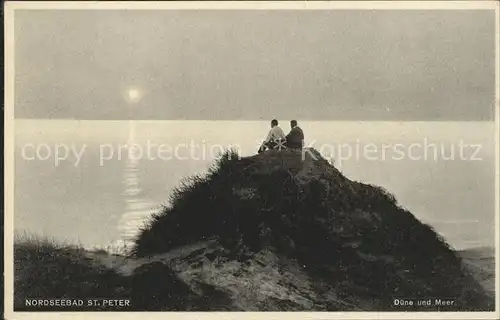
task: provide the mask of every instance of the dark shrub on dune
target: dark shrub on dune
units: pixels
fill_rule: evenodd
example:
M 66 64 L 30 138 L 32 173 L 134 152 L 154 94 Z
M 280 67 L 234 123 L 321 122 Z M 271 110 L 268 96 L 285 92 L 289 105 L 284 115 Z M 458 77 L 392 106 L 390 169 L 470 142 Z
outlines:
M 390 309 L 393 298 L 449 298 L 457 301 L 453 309 L 492 309 L 492 300 L 486 298 L 477 283 L 463 269 L 460 258 L 432 228 L 416 219 L 412 214 L 398 205 L 394 197 L 382 188 L 349 180 L 315 150 L 309 149 L 303 152 L 291 150 L 266 152 L 252 157 L 240 158 L 233 152 L 225 153 L 205 177 L 198 176 L 186 181 L 174 192 L 170 205 L 153 217 L 136 240 L 134 255 L 139 257 L 167 252 L 176 247 L 214 238 L 227 248 L 237 259 L 243 259 L 253 252 L 268 249 L 299 262 L 313 278 L 322 279 L 343 292 L 361 299 L 371 299 L 383 309 Z
M 26 299 L 76 299 L 105 298 L 124 299 L 130 296 L 130 287 L 127 279 L 112 269 L 95 263 L 87 256 L 84 249 L 78 246 L 61 244 L 49 239 L 31 236 L 16 239 L 14 246 L 14 307 L 16 311 L 36 311 L 61 310 L 56 306 L 32 306 L 26 305 Z M 87 305 L 82 306 L 66 307 L 63 310 L 88 310 Z M 124 308 L 95 308 L 89 308 L 94 311 L 101 310 L 120 310 Z

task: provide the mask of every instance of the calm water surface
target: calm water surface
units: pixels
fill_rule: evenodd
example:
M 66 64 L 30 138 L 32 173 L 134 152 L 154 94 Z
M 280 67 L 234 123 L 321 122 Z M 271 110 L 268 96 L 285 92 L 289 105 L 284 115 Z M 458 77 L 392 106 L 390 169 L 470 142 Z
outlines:
M 191 175 L 205 172 L 221 147 L 236 147 L 244 155 L 254 154 L 258 141 L 267 134 L 268 122 L 184 121 L 64 121 L 16 120 L 14 220 L 16 231 L 24 231 L 80 243 L 87 247 L 103 246 L 133 238 L 144 219 L 168 201 L 169 195 L 182 179 Z M 323 154 L 335 161 L 336 166 L 349 178 L 383 186 L 395 195 L 401 205 L 409 209 L 419 218 L 431 224 L 455 247 L 462 248 L 486 245 L 493 246 L 494 239 L 494 124 L 475 122 L 367 122 L 305 122 L 301 124 L 305 132 L 307 143 L 322 149 Z M 423 159 L 423 153 L 414 146 L 413 157 L 421 159 L 410 159 L 408 147 L 412 144 L 434 143 L 444 151 L 444 158 L 450 158 L 454 147 L 455 159 L 431 158 Z M 464 157 L 460 158 L 459 143 L 480 144 L 481 148 L 472 161 L 473 149 L 464 149 Z M 406 152 L 405 157 L 389 148 L 383 158 L 381 150 L 383 144 L 402 144 L 401 150 Z M 356 148 L 361 149 L 369 143 L 379 150 L 366 155 L 356 155 Z M 56 163 L 54 156 L 56 149 L 63 157 L 65 148 L 68 152 L 67 158 Z M 352 155 L 346 160 L 339 159 L 341 151 L 344 158 L 348 158 L 348 148 L 340 144 L 349 144 Z M 128 147 L 135 145 L 135 153 L 128 153 Z M 283 130 L 288 131 L 287 123 L 282 124 Z M 193 153 L 188 148 L 191 144 L 195 145 Z M 81 154 L 80 162 L 74 152 Z

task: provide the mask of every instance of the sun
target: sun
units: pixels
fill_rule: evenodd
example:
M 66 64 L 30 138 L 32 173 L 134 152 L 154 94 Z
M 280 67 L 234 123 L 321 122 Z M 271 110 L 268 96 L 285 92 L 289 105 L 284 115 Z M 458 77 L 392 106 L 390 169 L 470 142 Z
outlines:
M 137 89 L 130 89 L 128 92 L 129 99 L 133 101 L 138 99 L 140 97 L 140 93 L 139 92 Z
M 131 88 L 127 90 L 126 95 L 127 100 L 131 103 L 135 103 L 139 101 L 142 97 L 142 92 L 135 88 Z

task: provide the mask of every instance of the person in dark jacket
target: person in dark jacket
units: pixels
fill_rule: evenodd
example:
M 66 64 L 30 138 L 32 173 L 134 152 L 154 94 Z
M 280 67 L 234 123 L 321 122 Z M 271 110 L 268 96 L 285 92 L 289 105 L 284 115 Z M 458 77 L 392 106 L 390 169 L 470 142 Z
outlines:
M 304 135 L 302 129 L 297 125 L 297 121 L 293 119 L 290 123 L 291 127 L 291 130 L 286 137 L 286 145 L 288 148 L 301 150 L 303 148 L 304 144 Z

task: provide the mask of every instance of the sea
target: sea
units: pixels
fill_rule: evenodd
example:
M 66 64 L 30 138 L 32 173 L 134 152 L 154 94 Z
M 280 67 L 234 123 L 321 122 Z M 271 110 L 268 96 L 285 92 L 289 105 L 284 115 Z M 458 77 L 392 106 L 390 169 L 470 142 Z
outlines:
M 19 119 L 14 121 L 14 229 L 17 234 L 29 234 L 80 245 L 86 248 L 112 248 L 130 245 L 150 216 L 169 203 L 170 194 L 184 179 L 197 174 L 203 175 L 223 151 L 230 149 L 237 150 L 241 156 L 248 156 L 256 153 L 259 144 L 266 136 L 269 129 L 269 121 L 199 121 L 177 120 L 150 121 L 44 120 Z M 494 122 L 445 122 L 439 121 L 417 122 L 351 121 L 298 121 L 305 134 L 305 145 L 315 148 L 348 178 L 381 186 L 394 195 L 401 206 L 411 211 L 417 218 L 430 225 L 445 238 L 450 245 L 459 250 L 477 247 L 493 247 L 495 235 L 495 127 Z M 280 125 L 286 133 L 289 129 L 288 120 L 281 120 Z

